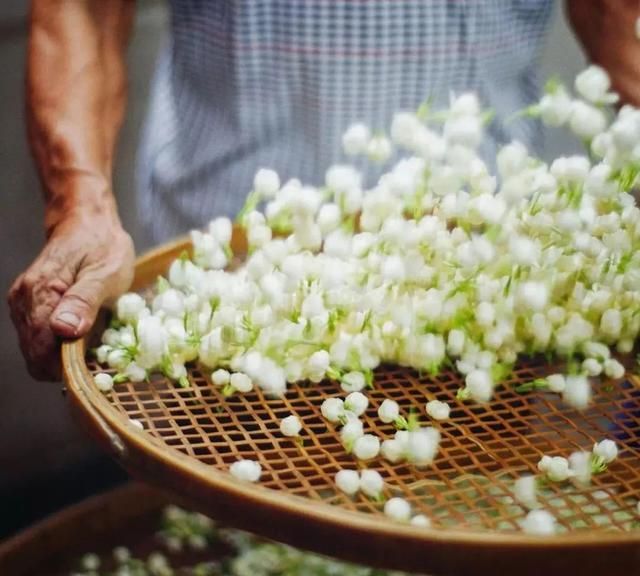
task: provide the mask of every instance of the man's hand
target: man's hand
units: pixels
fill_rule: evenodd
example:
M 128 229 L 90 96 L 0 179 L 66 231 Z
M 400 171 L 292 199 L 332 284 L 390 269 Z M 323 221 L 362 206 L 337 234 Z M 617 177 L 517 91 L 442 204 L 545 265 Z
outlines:
M 20 343 L 29 371 L 35 378 L 47 380 L 58 379 L 60 375 L 59 350 L 59 339 L 83 336 L 92 325 L 100 307 L 104 302 L 116 297 L 128 288 L 132 280 L 134 256 L 133 245 L 130 236 L 123 230 L 115 212 L 100 214 L 85 211 L 76 215 L 71 215 L 57 225 L 52 232 L 43 250 L 30 267 L 14 282 L 8 297 L 12 319 L 17 329 Z
M 640 40 L 636 37 L 635 24 L 640 15 L 640 6 L 637 0 L 567 0 L 567 13 L 576 35 L 582 44 L 590 60 L 606 69 L 612 80 L 613 88 L 620 94 L 622 103 L 628 103 L 640 107 Z

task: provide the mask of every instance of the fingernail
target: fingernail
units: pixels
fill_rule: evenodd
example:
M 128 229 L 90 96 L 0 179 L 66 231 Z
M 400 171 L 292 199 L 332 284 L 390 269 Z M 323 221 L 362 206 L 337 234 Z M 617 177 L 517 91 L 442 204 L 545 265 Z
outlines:
M 76 331 L 79 327 L 81 320 L 77 315 L 71 312 L 66 311 L 61 313 L 56 316 L 56 321 L 67 325 Z

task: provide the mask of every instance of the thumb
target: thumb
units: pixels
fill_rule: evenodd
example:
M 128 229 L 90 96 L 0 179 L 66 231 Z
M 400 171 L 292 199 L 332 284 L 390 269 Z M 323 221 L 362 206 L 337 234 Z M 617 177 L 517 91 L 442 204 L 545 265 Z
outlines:
M 90 273 L 79 277 L 77 282 L 67 290 L 51 316 L 50 325 L 53 332 L 59 336 L 67 338 L 80 337 L 87 333 L 93 324 L 104 298 L 104 281 Z

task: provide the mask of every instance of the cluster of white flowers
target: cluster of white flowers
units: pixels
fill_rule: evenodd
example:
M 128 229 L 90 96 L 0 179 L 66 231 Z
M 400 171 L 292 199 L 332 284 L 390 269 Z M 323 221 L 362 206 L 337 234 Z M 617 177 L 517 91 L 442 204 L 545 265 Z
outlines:
M 360 491 L 371 498 L 380 501 L 385 485 L 383 478 L 377 471 L 368 469 L 358 472 L 355 470 L 343 469 L 338 472 L 335 477 L 335 482 L 338 489 L 348 495 L 352 496 Z
M 540 503 L 538 499 L 538 490 L 541 484 L 548 482 L 560 483 L 570 480 L 580 486 L 588 485 L 591 481 L 592 476 L 606 471 L 608 465 L 618 457 L 618 448 L 615 442 L 608 438 L 594 444 L 592 451 L 575 451 L 567 458 L 556 456 L 543 455 L 538 464 L 538 469 L 542 474 L 541 478 L 531 475 L 523 476 L 516 480 L 513 492 L 515 499 L 522 505 L 531 510 L 540 509 Z
M 307 186 L 295 178 L 283 183 L 273 170 L 260 169 L 239 220 L 247 238 L 248 254 L 242 265 L 230 267 L 232 222 L 224 217 L 212 221 L 207 231 L 192 232 L 193 256 L 177 258 L 149 301 L 134 293 L 119 298 L 113 326 L 104 332 L 96 358 L 117 373 L 96 375 L 95 383 L 105 394 L 121 380 L 140 381 L 159 371 L 182 386 L 190 386 L 185 364 L 196 361 L 213 372 L 210 380 L 227 394 L 251 392 L 256 386 L 270 396 L 283 396 L 289 382 L 337 380 L 348 397 L 328 399 L 321 408 L 325 419 L 342 425 L 341 436 L 345 449 L 364 461 L 382 455 L 393 463 L 405 460 L 420 466 L 430 464 L 438 452 L 439 430 L 409 426 L 395 402 L 387 400 L 378 411 L 381 421 L 396 425 L 395 437 L 383 440 L 365 432 L 359 416 L 367 409 L 366 388 L 373 385 L 373 370 L 383 363 L 392 363 L 434 374 L 453 365 L 466 379 L 457 399 L 487 402 L 520 355 L 553 354 L 568 359 L 570 376 L 549 376 L 545 384 L 578 410 L 588 406 L 591 396 L 591 377 L 622 378 L 625 369 L 610 352 L 630 353 L 640 330 L 640 212 L 630 191 L 640 182 L 640 110 L 625 105 L 616 113 L 607 106 L 618 101 L 605 71 L 592 65 L 575 79 L 576 96 L 558 83 L 551 83 L 540 102 L 526 111 L 553 126 L 567 126 L 588 145 L 588 156 L 559 157 L 550 166 L 531 155 L 519 141 L 504 146 L 497 155 L 498 174 L 493 176 L 478 152 L 487 118 L 474 94 L 453 95 L 448 111 L 431 112 L 425 105 L 417 113 L 401 112 L 394 117 L 388 137 L 358 123 L 347 130 L 342 143 L 347 153 L 385 162 L 401 149 L 405 151 L 372 187 L 366 187 L 360 173 L 349 164 L 329 167 L 323 187 Z M 448 419 L 450 406 L 434 399 L 425 408 L 433 420 Z M 236 462 L 237 477 L 257 480 L 260 471 Z M 300 430 L 294 414 L 280 428 L 285 435 L 296 436 Z M 549 478 L 563 476 L 555 459 L 546 472 Z

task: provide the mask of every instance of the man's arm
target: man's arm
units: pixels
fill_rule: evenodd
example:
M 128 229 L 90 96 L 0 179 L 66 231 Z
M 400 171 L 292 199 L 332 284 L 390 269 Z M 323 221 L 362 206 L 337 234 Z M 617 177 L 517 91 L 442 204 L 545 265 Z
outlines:
M 640 15 L 640 3 L 636 0 L 566 0 L 566 7 L 569 20 L 589 59 L 607 70 L 611 78 L 614 89 L 620 94 L 622 102 L 640 106 L 640 39 L 636 38 L 635 24 Z
M 38 378 L 49 379 L 59 376 L 57 337 L 81 336 L 91 327 L 101 303 L 129 288 L 133 268 L 133 246 L 129 235 L 122 229 L 112 191 L 112 173 L 114 150 L 126 103 L 126 71 L 124 57 L 134 9 L 134 0 L 34 0 L 31 8 L 27 74 L 27 111 L 29 140 L 41 180 L 46 202 L 45 213 L 46 245 L 32 265 L 16 280 L 9 293 L 9 305 L 30 372 Z

